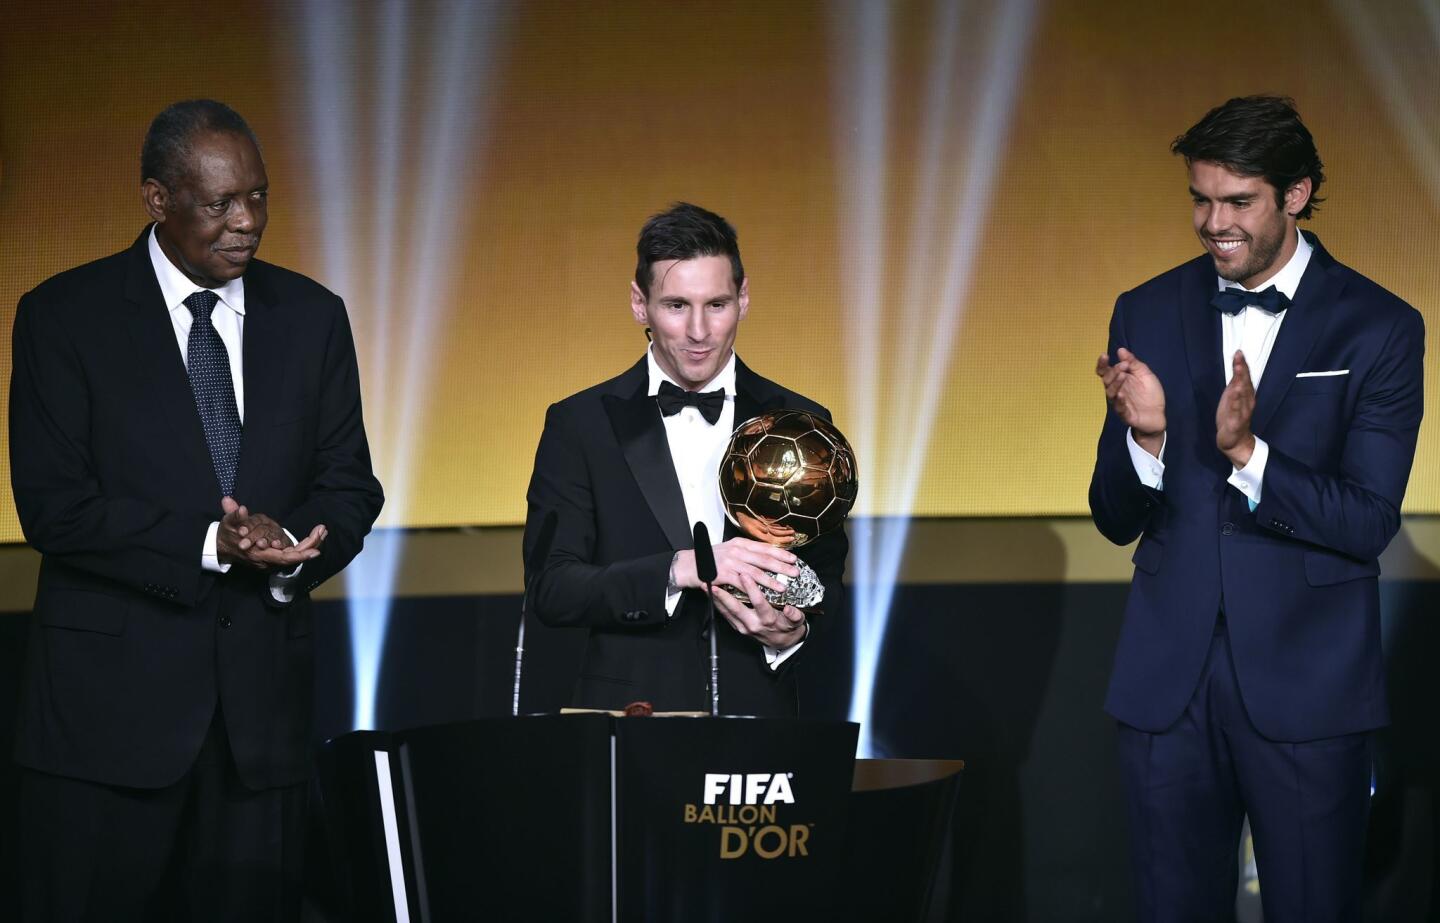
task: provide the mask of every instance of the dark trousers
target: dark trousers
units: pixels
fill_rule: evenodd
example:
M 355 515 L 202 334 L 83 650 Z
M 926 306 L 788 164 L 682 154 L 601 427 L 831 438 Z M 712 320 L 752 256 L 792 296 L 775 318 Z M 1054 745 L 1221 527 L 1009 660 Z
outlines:
M 1243 704 L 1222 622 L 1213 640 L 1197 689 L 1179 722 L 1160 734 L 1119 725 L 1120 762 L 1125 784 L 1140 915 L 1144 923 L 1234 921 L 1238 875 L 1238 847 L 1244 816 L 1250 819 L 1265 923 L 1361 920 L 1361 876 L 1369 800 L 1371 745 L 1368 732 L 1298 743 L 1267 740 L 1252 726 Z
M 195 764 L 176 784 L 160 789 L 130 789 L 24 770 L 21 782 L 22 919 L 34 923 L 57 921 L 278 921 L 299 919 L 306 784 L 259 791 L 247 789 L 238 778 L 218 710 Z

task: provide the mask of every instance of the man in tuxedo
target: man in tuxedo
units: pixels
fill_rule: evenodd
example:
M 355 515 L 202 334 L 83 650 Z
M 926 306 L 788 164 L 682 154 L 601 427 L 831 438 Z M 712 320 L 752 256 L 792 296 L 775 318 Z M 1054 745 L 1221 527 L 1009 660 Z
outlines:
M 822 614 L 770 606 L 759 587 L 782 588 L 776 575 L 796 576 L 796 554 L 739 536 L 724 514 L 718 488 L 719 463 L 735 426 L 765 411 L 790 407 L 830 416 L 817 404 L 759 376 L 738 360 L 733 349 L 740 322 L 749 310 L 749 291 L 734 230 L 723 217 L 684 202 L 648 220 L 639 235 L 636 274 L 630 290 L 631 315 L 651 336 L 649 352 L 625 372 L 549 407 L 528 492 L 526 561 L 544 555 L 527 574 L 533 610 L 548 625 L 587 627 L 588 641 L 573 700 L 579 706 L 619 709 L 634 701 L 648 701 L 658 710 L 709 710 L 709 622 L 704 585 L 698 580 L 691 526 L 704 521 L 710 536 L 726 538 L 714 545 L 720 709 L 727 714 L 795 715 L 800 707 L 794 665 L 811 632 L 823 628 Z M 839 529 L 797 550 L 825 584 L 823 610 L 838 613 L 847 539 Z M 553 514 L 556 524 L 549 548 L 536 548 L 543 522 Z M 748 607 L 720 588 L 723 583 L 743 589 Z
M 1188 166 L 1195 229 L 1206 253 L 1119 296 L 1111 320 L 1108 353 L 1096 363 L 1109 403 L 1089 494 L 1096 527 L 1117 545 L 1141 539 L 1106 704 L 1118 727 L 1142 920 L 1233 920 L 1241 819 L 1249 816 L 1266 922 L 1360 919 L 1361 866 L 1369 799 L 1371 731 L 1387 722 L 1380 639 L 1377 557 L 1396 533 L 1422 412 L 1423 322 L 1414 308 L 1333 258 L 1297 221 L 1311 217 L 1324 176 L 1315 145 L 1289 99 L 1249 96 L 1216 107 L 1172 145 Z
M 312 617 L 309 592 L 352 560 L 382 506 L 363 428 L 356 357 L 341 299 L 305 277 L 254 259 L 267 219 L 267 178 L 254 136 L 239 114 L 215 101 L 195 100 L 170 105 L 151 124 L 142 149 L 142 200 L 152 222 L 128 250 L 52 277 L 21 298 L 14 327 L 9 436 L 14 494 L 25 537 L 43 556 L 23 678 L 15 754 L 22 768 L 23 910 L 31 920 L 298 919 L 306 781 L 311 771 Z

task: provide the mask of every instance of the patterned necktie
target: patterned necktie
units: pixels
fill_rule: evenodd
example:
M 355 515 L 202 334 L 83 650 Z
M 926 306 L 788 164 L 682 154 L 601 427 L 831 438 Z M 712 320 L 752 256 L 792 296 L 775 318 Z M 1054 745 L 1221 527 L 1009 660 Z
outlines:
M 187 370 L 204 431 L 205 438 L 223 496 L 233 496 L 235 476 L 241 444 L 242 427 L 238 412 L 227 349 L 211 322 L 211 314 L 220 299 L 213 291 L 201 290 L 187 297 L 184 302 L 194 318 L 188 335 L 187 356 Z
M 667 381 L 661 381 L 656 397 L 663 416 L 671 416 L 678 413 L 686 406 L 695 407 L 709 424 L 713 425 L 719 420 L 725 404 L 725 392 L 723 388 L 703 393 L 687 391 Z
M 1248 292 L 1235 287 L 1228 287 L 1217 292 L 1211 299 L 1211 304 L 1222 313 L 1236 316 L 1248 306 L 1257 306 L 1275 315 L 1282 314 L 1290 304 L 1290 300 L 1273 285 L 1262 291 L 1256 292 Z

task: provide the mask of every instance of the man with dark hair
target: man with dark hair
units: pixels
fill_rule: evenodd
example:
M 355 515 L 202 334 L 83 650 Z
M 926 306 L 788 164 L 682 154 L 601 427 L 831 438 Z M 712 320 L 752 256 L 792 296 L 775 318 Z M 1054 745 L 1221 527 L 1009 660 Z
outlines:
M 239 115 L 217 102 L 179 102 L 158 115 L 144 143 L 142 201 L 152 221 L 128 250 L 53 277 L 22 297 L 15 320 L 10 408 L 10 449 L 15 500 L 26 538 L 43 556 L 23 681 L 14 755 L 22 767 L 23 911 L 32 920 L 271 920 L 298 918 L 306 781 L 311 772 L 312 616 L 308 593 L 355 557 L 381 506 L 362 421 L 356 360 L 344 303 L 310 279 L 254 259 L 267 219 L 267 175 L 252 134 Z
M 793 407 L 829 416 L 824 408 L 757 375 L 737 359 L 732 347 L 749 306 L 749 291 L 733 227 L 714 212 L 683 203 L 651 218 L 641 230 L 629 303 L 633 319 L 652 335 L 648 354 L 623 374 L 549 407 L 528 493 L 526 560 L 531 560 L 543 520 L 552 512 L 556 518 L 553 544 L 528 578 L 534 612 L 549 625 L 587 627 L 589 640 L 572 701 L 579 706 L 617 709 L 644 700 L 660 710 L 708 710 L 708 610 L 692 547 L 692 523 L 704 521 L 711 536 L 728 536 L 715 546 L 721 710 L 729 714 L 796 715 L 799 699 L 793 664 L 809 633 L 825 622 L 791 606 L 775 609 L 758 587 L 782 588 L 775 575 L 796 576 L 794 553 L 738 536 L 724 514 L 717 483 L 721 457 L 735 426 L 765 411 Z M 836 611 L 848 542 L 842 529 L 806 545 L 801 553 L 825 583 L 824 609 Z M 718 587 L 723 583 L 742 588 L 750 599 L 749 608 Z
M 1323 174 L 1313 142 L 1289 99 L 1250 96 L 1216 107 L 1172 146 L 1187 162 L 1196 231 L 1207 253 L 1119 296 L 1110 325 L 1108 353 L 1096 362 L 1109 404 L 1089 493 L 1096 527 L 1118 545 L 1141 539 L 1105 707 L 1117 719 L 1142 920 L 1233 920 L 1241 821 L 1250 818 L 1266 922 L 1360 919 L 1361 863 L 1369 800 L 1370 732 L 1387 722 L 1380 640 L 1377 558 L 1396 532 L 1422 414 L 1423 322 L 1416 310 L 1330 256 L 1313 234 L 1298 232 L 1296 220 L 1311 215 Z

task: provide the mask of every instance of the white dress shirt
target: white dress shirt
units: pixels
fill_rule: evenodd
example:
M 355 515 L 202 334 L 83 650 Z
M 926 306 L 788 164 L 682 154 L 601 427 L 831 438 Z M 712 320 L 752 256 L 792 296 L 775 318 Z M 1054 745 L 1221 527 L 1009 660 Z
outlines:
M 1233 377 L 1233 356 L 1237 350 L 1243 353 L 1250 371 L 1252 386 L 1258 391 L 1272 349 L 1288 311 L 1274 315 L 1257 305 L 1249 305 L 1235 315 L 1221 314 L 1222 340 L 1221 362 L 1227 386 Z M 1293 299 L 1313 252 L 1313 247 L 1297 229 L 1298 245 L 1291 258 L 1275 275 L 1251 289 L 1217 276 L 1217 290 L 1261 291 L 1273 286 L 1288 298 Z M 1233 469 L 1227 482 L 1247 496 L 1251 510 L 1261 502 L 1264 473 L 1268 460 L 1268 444 L 1256 435 L 1253 453 L 1244 469 Z M 1134 467 L 1142 485 L 1163 490 L 1164 440 L 1158 457 L 1151 455 L 1136 443 L 1131 432 L 1127 430 L 1127 444 Z
M 211 315 L 211 322 L 227 351 L 238 414 L 243 425 L 245 413 L 243 378 L 243 328 L 245 313 L 244 276 L 211 290 L 220 298 Z M 149 255 L 175 334 L 182 359 L 188 370 L 188 341 L 193 317 L 184 300 L 202 289 L 188 278 L 162 251 L 153 225 L 148 240 Z M 232 565 L 219 562 L 217 549 L 219 520 L 210 524 L 202 550 L 201 565 L 207 571 L 227 573 Z M 287 574 L 271 574 L 271 591 L 278 601 L 289 602 L 293 595 L 290 585 L 299 574 L 300 565 Z M 286 530 L 292 542 L 296 539 Z
M 726 519 L 718 482 L 720 465 L 735 425 L 736 357 L 734 351 L 715 378 L 697 390 L 707 392 L 724 388 L 725 402 L 718 421 L 711 425 L 696 407 L 686 406 L 677 413 L 662 418 L 674 468 L 680 485 L 689 523 L 703 521 L 714 542 L 723 536 Z M 663 381 L 682 388 L 663 371 L 655 359 L 653 350 L 647 351 L 648 395 L 656 395 Z M 767 662 L 773 669 L 799 649 L 803 641 L 781 651 L 762 644 Z M 666 594 L 666 611 L 673 616 L 681 595 L 679 591 Z

